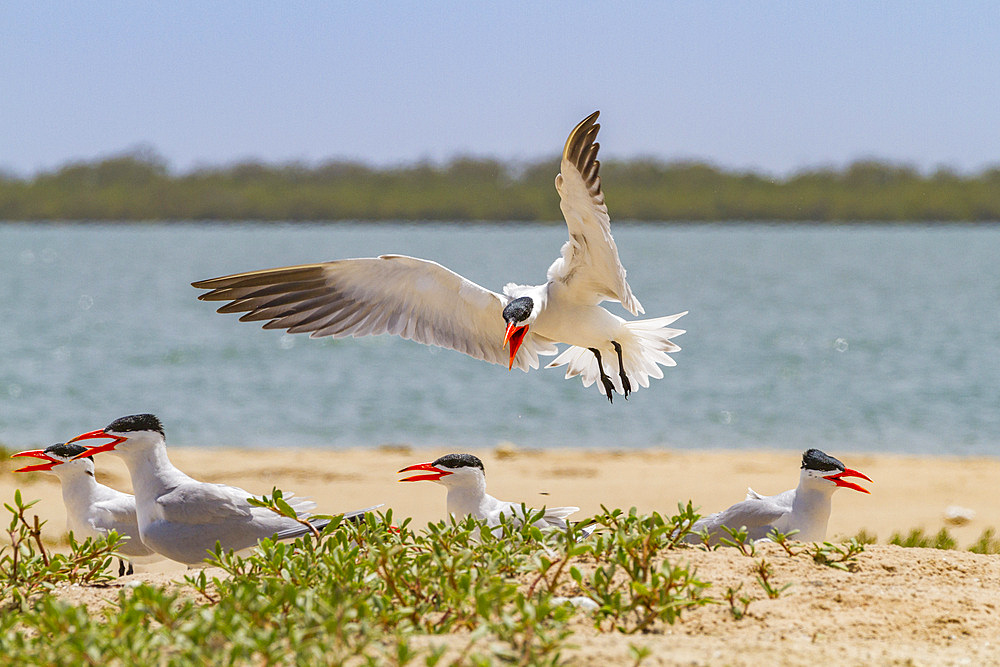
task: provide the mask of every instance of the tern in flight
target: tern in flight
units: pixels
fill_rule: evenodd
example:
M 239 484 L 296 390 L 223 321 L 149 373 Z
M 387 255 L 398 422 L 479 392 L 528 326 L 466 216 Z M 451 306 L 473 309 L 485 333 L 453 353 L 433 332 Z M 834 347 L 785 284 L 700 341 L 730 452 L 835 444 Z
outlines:
M 421 471 L 425 473 L 403 478 L 400 482 L 433 481 L 447 487 L 447 511 L 458 519 L 471 515 L 480 520 L 485 521 L 490 528 L 500 525 L 501 515 L 518 525 L 523 514 L 521 504 L 497 499 L 486 493 L 485 471 L 482 461 L 476 456 L 469 454 L 447 454 L 430 463 L 415 464 L 402 469 L 398 473 Z M 565 529 L 567 525 L 566 518 L 579 510 L 577 507 L 546 508 L 543 516 L 532 525 L 542 528 L 556 528 Z
M 41 450 L 33 450 L 16 453 L 12 457 L 31 457 L 41 459 L 46 462 L 19 468 L 14 472 L 45 472 L 57 477 L 60 481 L 64 503 L 67 513 L 67 529 L 78 539 L 103 537 L 113 530 L 124 538 L 115 549 L 117 553 L 129 560 L 127 570 L 123 561 L 119 560 L 119 576 L 133 573 L 133 563 L 146 563 L 162 560 L 161 556 L 150 549 L 141 541 L 137 518 L 135 497 L 98 483 L 95 477 L 95 465 L 91 457 L 78 458 L 87 448 L 83 445 L 58 443 Z
M 310 528 L 291 518 L 279 515 L 269 509 L 250 505 L 247 499 L 253 495 L 238 487 L 197 481 L 176 468 L 168 459 L 163 428 L 158 418 L 150 413 L 120 417 L 105 428 L 76 436 L 70 442 L 101 438 L 110 439 L 108 443 L 87 448 L 79 457 L 113 450 L 128 466 L 136 499 L 136 509 L 141 539 L 146 545 L 169 559 L 193 566 L 201 565 L 218 540 L 224 551 L 241 551 L 254 547 L 262 538 L 289 539 L 311 532 Z M 285 494 L 285 498 L 301 519 L 307 520 L 316 503 Z M 375 507 L 345 514 L 346 519 L 357 518 Z M 326 525 L 327 521 L 312 521 L 312 525 L 320 530 Z
M 701 535 L 708 534 L 711 544 L 717 544 L 720 538 L 728 536 L 723 527 L 735 530 L 746 528 L 749 540 L 763 539 L 773 530 L 786 534 L 796 530 L 795 539 L 807 542 L 824 541 L 831 510 L 833 493 L 839 488 L 848 488 L 864 493 L 870 493 L 867 489 L 843 478 L 850 477 L 873 481 L 864 474 L 846 467 L 837 459 L 813 448 L 803 453 L 798 487 L 773 496 L 764 496 L 748 488 L 746 499 L 725 510 L 700 519 L 693 525 L 691 533 L 684 539 L 692 543 L 699 543 Z
M 676 362 L 668 355 L 681 349 L 671 340 L 685 331 L 668 327 L 687 312 L 650 319 L 627 321 L 598 305 L 604 301 L 617 301 L 635 317 L 645 312 L 628 284 L 610 228 L 610 220 L 599 175 L 597 111 L 575 126 L 566 143 L 555 184 L 570 235 L 559 256 L 548 269 L 546 283 L 530 286 L 507 283 L 502 294 L 493 292 L 432 261 L 399 255 L 349 259 L 249 272 L 194 282 L 193 287 L 209 290 L 198 299 L 228 302 L 217 310 L 221 313 L 243 313 L 241 321 L 264 321 L 263 328 L 336 337 L 394 334 L 420 343 L 452 349 L 481 360 L 526 370 L 539 367 L 538 356 L 558 354 L 557 342 L 570 345 L 546 367 L 567 366 L 566 378 L 580 376 L 585 388 L 596 382 L 599 390 L 612 402 L 614 391 L 624 396 L 664 376 L 660 366 L 674 366 Z

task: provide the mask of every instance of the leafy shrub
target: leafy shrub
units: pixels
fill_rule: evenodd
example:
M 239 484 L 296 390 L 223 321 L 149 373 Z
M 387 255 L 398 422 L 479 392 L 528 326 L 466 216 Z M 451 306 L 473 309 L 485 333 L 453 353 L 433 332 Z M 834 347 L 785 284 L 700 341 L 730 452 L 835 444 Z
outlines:
M 956 549 L 957 545 L 957 541 L 950 535 L 946 528 L 942 528 L 937 534 L 932 537 L 926 535 L 923 529 L 916 528 L 910 530 L 906 537 L 897 532 L 890 537 L 889 544 L 905 547 L 932 548 L 948 550 Z
M 994 528 L 986 528 L 975 543 L 969 547 L 969 551 L 982 554 L 1000 554 L 1000 538 L 996 537 Z
M 187 573 L 182 583 L 163 588 L 143 583 L 120 590 L 114 603 L 92 612 L 45 593 L 60 581 L 94 582 L 106 578 L 114 541 L 70 545 L 70 555 L 42 554 L 40 524 L 27 518 L 28 505 L 16 493 L 10 532 L 16 549 L 3 552 L 3 603 L 17 607 L 17 613 L 0 613 L 0 656 L 17 656 L 18 664 L 145 664 L 382 664 L 437 663 L 545 665 L 564 664 L 574 614 L 589 613 L 597 630 L 630 634 L 653 631 L 701 605 L 727 602 L 734 620 L 746 616 L 752 598 L 731 587 L 722 600 L 709 596 L 693 568 L 679 561 L 691 548 L 680 543 L 698 517 L 689 503 L 672 516 L 604 509 L 585 530 L 573 525 L 564 531 L 543 531 L 530 524 L 542 514 L 522 508 L 521 515 L 492 529 L 471 518 L 433 522 L 417 532 L 407 520 L 394 527 L 392 511 L 353 523 L 332 516 L 318 539 L 311 533 L 289 542 L 263 541 L 245 557 L 216 548 L 208 562 L 222 570 Z M 767 597 L 778 597 L 790 584 L 774 584 L 771 567 L 761 560 L 754 572 Z M 282 514 L 293 512 L 277 490 L 259 504 Z M 856 549 L 824 545 L 832 560 L 856 556 Z M 582 613 L 570 601 L 582 599 L 596 608 Z M 631 654 L 636 663 L 646 656 L 639 649 Z
M 677 547 L 699 517 L 689 502 L 686 507 L 678 505 L 679 513 L 672 517 L 664 517 L 657 513 L 647 516 L 638 516 L 634 507 L 626 514 L 618 509 L 610 511 L 603 507 L 604 513 L 595 517 L 595 523 L 608 530 L 596 533 L 592 540 L 580 544 L 581 552 L 592 554 L 599 563 L 588 576 L 576 567 L 570 567 L 571 578 L 599 605 L 595 623 L 599 629 L 605 621 L 617 631 L 632 633 L 647 630 L 656 620 L 672 624 L 685 610 L 706 604 L 713 600 L 701 594 L 708 584 L 697 579 L 695 571 L 688 566 L 676 565 L 663 557 L 663 552 Z
M 0 544 L 0 610 L 22 609 L 38 594 L 50 590 L 60 583 L 95 583 L 112 578 L 109 569 L 120 537 L 114 532 L 102 539 L 88 539 L 82 543 L 77 543 L 71 533 L 69 539 L 69 554 L 50 553 L 43 542 L 41 530 L 44 523 L 36 515 L 29 519 L 26 512 L 39 501 L 23 503 L 20 489 L 14 493 L 14 504 L 3 504 L 13 517 L 6 531 L 11 545 Z

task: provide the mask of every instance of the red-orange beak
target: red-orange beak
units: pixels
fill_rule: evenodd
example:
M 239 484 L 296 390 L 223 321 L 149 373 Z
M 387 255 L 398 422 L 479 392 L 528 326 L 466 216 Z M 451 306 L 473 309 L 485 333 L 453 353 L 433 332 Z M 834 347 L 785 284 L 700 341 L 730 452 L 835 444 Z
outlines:
M 53 467 L 63 462 L 49 456 L 42 450 L 30 450 L 13 454 L 11 457 L 32 457 L 45 460 L 47 463 L 26 466 L 15 470 L 15 472 L 24 472 L 51 471 Z
M 870 482 L 874 482 L 870 478 L 856 470 L 845 468 L 842 472 L 830 475 L 824 476 L 824 479 L 832 481 L 839 487 L 843 487 L 855 490 L 863 493 L 870 494 L 870 491 L 853 482 L 844 481 L 842 477 L 855 477 L 864 479 Z
M 508 325 L 502 347 L 510 345 L 509 370 L 511 369 L 518 350 L 523 342 L 525 336 L 528 330 L 528 325 L 520 325 L 512 321 Z
M 453 473 L 441 470 L 437 468 L 430 463 L 422 463 L 403 468 L 397 472 L 400 473 L 414 471 L 428 471 L 433 474 L 417 475 L 398 480 L 401 482 L 427 481 L 437 481 L 444 477 Z
M 128 438 L 120 436 L 113 436 L 107 433 L 103 429 L 89 432 L 77 436 L 66 442 L 68 444 L 82 440 L 101 438 L 110 438 L 111 442 L 92 447 L 88 447 L 85 451 L 74 457 L 74 460 L 85 457 L 112 450 L 119 444 Z

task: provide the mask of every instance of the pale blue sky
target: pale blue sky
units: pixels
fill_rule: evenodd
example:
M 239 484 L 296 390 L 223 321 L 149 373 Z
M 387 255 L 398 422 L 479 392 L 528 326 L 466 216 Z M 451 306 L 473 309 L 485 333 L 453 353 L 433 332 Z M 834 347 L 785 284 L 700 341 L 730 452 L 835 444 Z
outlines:
M 0 168 L 26 175 L 76 159 L 90 159 L 145 144 L 156 148 L 176 171 L 252 157 L 270 161 L 352 158 L 379 165 L 446 159 L 458 154 L 530 160 L 557 154 L 570 128 L 593 109 L 602 110 L 602 155 L 618 157 L 699 158 L 730 168 L 759 168 L 779 175 L 807 166 L 840 166 L 854 159 L 874 156 L 912 164 L 927 172 L 943 165 L 968 173 L 1000 162 L 1000 4 L 989 2 L 752 2 L 525 2 L 143 2 L 13 2 L 0 4 Z

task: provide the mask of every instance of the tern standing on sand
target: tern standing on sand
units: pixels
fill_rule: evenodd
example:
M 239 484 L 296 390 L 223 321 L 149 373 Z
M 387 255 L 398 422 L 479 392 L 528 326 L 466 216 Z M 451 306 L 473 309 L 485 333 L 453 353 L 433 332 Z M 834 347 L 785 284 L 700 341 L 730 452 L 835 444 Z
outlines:
M 668 354 L 681 349 L 671 339 L 685 332 L 668 326 L 687 312 L 653 319 L 627 321 L 598 305 L 604 300 L 617 301 L 635 317 L 645 312 L 631 290 L 613 238 L 599 175 L 596 111 L 577 125 L 567 139 L 555 184 L 570 236 L 548 271 L 546 283 L 531 286 L 508 283 L 499 295 L 431 261 L 398 255 L 343 260 L 249 272 L 195 282 L 194 287 L 211 290 L 198 298 L 210 301 L 228 301 L 217 312 L 243 312 L 240 321 L 265 321 L 264 329 L 286 329 L 291 333 L 310 333 L 311 337 L 393 334 L 422 343 L 456 350 L 478 359 L 525 370 L 538 367 L 538 355 L 556 355 L 558 342 L 571 345 L 546 367 L 567 366 L 566 379 L 579 375 L 585 388 L 598 381 L 598 390 L 612 401 L 614 391 L 624 396 L 664 374 L 660 366 L 676 365 Z M 508 346 L 507 359 L 501 352 Z
M 119 576 L 133 573 L 133 563 L 146 563 L 161 560 L 161 556 L 149 548 L 141 541 L 137 518 L 135 497 L 96 482 L 94 461 L 90 457 L 76 458 L 85 452 L 87 448 L 76 444 L 57 443 L 42 450 L 33 450 L 16 453 L 12 457 L 30 457 L 42 459 L 44 463 L 19 468 L 14 472 L 44 472 L 57 476 L 61 485 L 63 500 L 67 513 L 67 528 L 78 539 L 103 537 L 113 530 L 124 537 L 115 551 L 128 559 L 127 570 L 124 562 L 119 561 Z
M 711 544 L 717 544 L 721 537 L 727 537 L 724 527 L 734 530 L 746 527 L 749 539 L 756 540 L 765 538 L 772 529 L 786 534 L 792 531 L 799 531 L 793 539 L 810 542 L 824 540 L 832 506 L 832 495 L 839 487 L 848 488 L 864 493 L 871 493 L 858 484 L 842 479 L 846 477 L 861 478 L 871 482 L 870 478 L 860 472 L 845 467 L 841 461 L 817 449 L 809 449 L 803 453 L 798 487 L 773 496 L 763 496 L 748 488 L 747 498 L 725 510 L 703 518 L 695 523 L 686 541 L 696 543 L 701 541 L 698 533 L 708 533 Z
M 476 456 L 469 454 L 447 454 L 430 463 L 417 464 L 401 469 L 398 473 L 424 471 L 428 474 L 415 475 L 399 480 L 400 482 L 433 481 L 447 487 L 447 511 L 458 519 L 470 515 L 487 522 L 488 527 L 499 526 L 502 515 L 517 525 L 522 514 L 522 504 L 499 500 L 486 493 L 485 471 L 482 461 Z M 566 518 L 579 510 L 577 507 L 546 508 L 544 515 L 532 525 L 544 528 L 567 528 Z
M 113 451 L 124 460 L 129 470 L 135 494 L 139 531 L 144 544 L 168 558 L 192 566 L 202 563 L 218 540 L 224 550 L 240 551 L 253 547 L 263 538 L 287 539 L 308 533 L 311 529 L 293 519 L 279 515 L 266 508 L 250 506 L 247 499 L 253 495 L 238 487 L 197 481 L 176 468 L 167 457 L 164 431 L 159 419 L 149 413 L 119 418 L 103 429 L 89 432 L 73 438 L 70 442 L 109 437 L 112 442 L 88 448 L 81 456 L 88 456 L 106 451 Z M 301 519 L 306 520 L 315 503 L 285 494 L 285 498 Z M 376 508 L 369 508 L 344 515 L 351 518 Z M 318 530 L 327 524 L 324 520 L 312 523 Z

